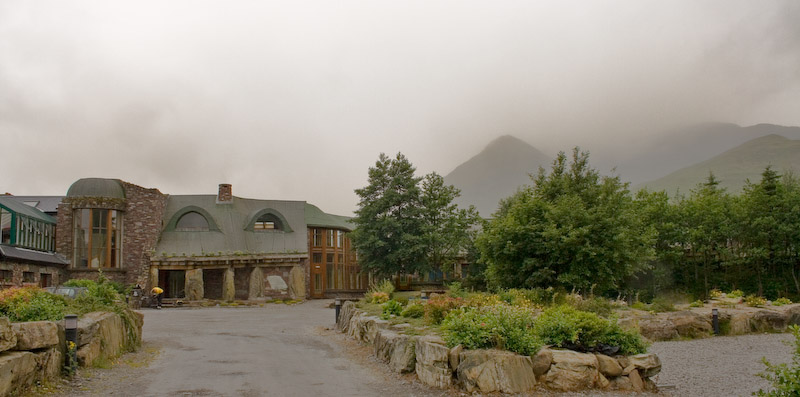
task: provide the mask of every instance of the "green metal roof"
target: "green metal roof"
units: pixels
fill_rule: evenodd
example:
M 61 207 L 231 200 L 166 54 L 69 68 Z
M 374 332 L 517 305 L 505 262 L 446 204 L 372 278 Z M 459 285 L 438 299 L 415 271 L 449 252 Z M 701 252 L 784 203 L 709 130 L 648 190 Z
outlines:
M 156 248 L 156 255 L 162 254 L 183 256 L 188 255 L 203 256 L 221 252 L 225 254 L 230 252 L 253 253 L 307 253 L 307 235 L 304 217 L 304 201 L 259 200 L 234 197 L 231 204 L 216 204 L 216 195 L 171 195 L 168 199 L 164 219 L 166 227 L 162 232 Z M 208 220 L 212 230 L 206 231 L 174 231 L 174 221 L 185 213 L 187 208 L 212 218 Z M 286 223 L 285 227 L 287 231 L 252 231 L 253 218 L 265 210 L 279 214 Z
M 35 208 L 25 204 L 10 196 L 0 196 L 0 207 L 2 207 L 9 211 L 35 219 L 39 220 L 46 223 L 54 224 L 56 223 L 56 219 Z
M 351 217 L 329 214 L 324 212 L 314 205 L 306 203 L 305 210 L 305 218 L 306 224 L 310 227 L 322 227 L 336 229 L 342 229 L 348 231 L 352 231 L 355 226 L 350 222 Z
M 83 178 L 73 183 L 68 190 L 67 197 L 100 197 L 124 199 L 125 197 L 125 193 L 121 183 L 118 179 L 95 178 Z

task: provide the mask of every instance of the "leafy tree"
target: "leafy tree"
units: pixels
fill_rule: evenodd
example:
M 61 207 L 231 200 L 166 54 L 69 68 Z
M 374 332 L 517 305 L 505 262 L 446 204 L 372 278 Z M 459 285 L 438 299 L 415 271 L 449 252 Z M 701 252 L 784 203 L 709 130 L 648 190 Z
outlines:
M 665 191 L 651 192 L 644 189 L 637 192 L 634 202 L 637 215 L 645 225 L 652 226 L 654 233 L 653 249 L 655 255 L 650 269 L 643 274 L 630 279 L 627 284 L 647 294 L 650 298 L 655 297 L 659 292 L 674 287 L 674 272 L 680 270 L 684 252 L 684 245 L 680 243 L 683 235 L 680 222 L 680 213 L 677 205 L 671 202 L 669 197 Z
M 420 179 L 414 175 L 415 169 L 405 156 L 399 152 L 393 160 L 381 152 L 378 162 L 368 170 L 368 185 L 355 191 L 361 199 L 353 221 L 357 228 L 350 234 L 352 242 L 359 255 L 359 263 L 363 269 L 373 272 L 377 277 L 387 277 L 399 273 L 409 274 L 424 270 L 426 266 L 424 236 L 425 225 L 421 215 L 422 210 L 419 186 Z
M 494 286 L 509 288 L 526 288 L 556 285 L 587 290 L 595 287 L 601 291 L 618 288 L 624 279 L 644 269 L 653 253 L 652 244 L 654 233 L 652 228 L 642 223 L 637 215 L 627 187 L 618 177 L 601 176 L 589 166 L 588 154 L 575 148 L 570 163 L 562 151 L 555 160 L 549 173 L 541 167 L 533 185 L 522 189 L 504 202 L 500 210 L 478 238 L 477 243 L 482 259 L 487 265 L 487 277 Z
M 426 260 L 429 267 L 444 270 L 446 266 L 456 263 L 457 259 L 466 255 L 472 244 L 473 226 L 478 222 L 478 214 L 472 205 L 467 209 L 461 209 L 452 201 L 460 195 L 460 191 L 451 185 L 445 185 L 443 177 L 434 172 L 425 176 L 421 183 L 421 207 L 424 228 Z

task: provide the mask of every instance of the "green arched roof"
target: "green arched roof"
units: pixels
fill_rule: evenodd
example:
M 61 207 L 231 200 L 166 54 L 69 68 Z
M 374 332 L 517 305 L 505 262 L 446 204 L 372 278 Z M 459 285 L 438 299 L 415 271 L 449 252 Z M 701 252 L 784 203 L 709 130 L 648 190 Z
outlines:
M 73 183 L 68 190 L 67 197 L 99 197 L 125 199 L 125 193 L 120 181 L 116 179 L 96 178 L 83 178 Z
M 350 221 L 351 217 L 329 214 L 324 212 L 314 205 L 306 203 L 305 210 L 305 218 L 307 226 L 312 227 L 321 227 L 335 229 L 342 229 L 348 231 L 352 231 L 355 226 Z

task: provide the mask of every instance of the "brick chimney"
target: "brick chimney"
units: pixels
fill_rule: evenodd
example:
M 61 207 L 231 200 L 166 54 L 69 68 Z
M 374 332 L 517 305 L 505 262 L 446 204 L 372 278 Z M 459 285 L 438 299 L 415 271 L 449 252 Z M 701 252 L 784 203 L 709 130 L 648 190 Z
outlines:
M 232 204 L 232 184 L 219 184 L 219 189 L 217 198 L 216 203 L 219 204 Z

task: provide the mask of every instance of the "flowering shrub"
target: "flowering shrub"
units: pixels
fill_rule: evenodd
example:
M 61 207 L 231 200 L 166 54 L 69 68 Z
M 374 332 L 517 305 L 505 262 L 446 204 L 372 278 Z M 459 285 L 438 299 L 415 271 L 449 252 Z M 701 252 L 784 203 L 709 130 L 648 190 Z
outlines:
M 721 298 L 723 295 L 723 293 L 718 289 L 712 289 L 709 293 L 710 298 L 715 299 Z
M 499 295 L 489 294 L 477 293 L 469 295 L 465 302 L 465 306 L 472 307 L 476 307 L 493 306 L 501 303 L 502 302 L 498 296 Z
M 8 317 L 10 321 L 14 322 L 35 321 L 56 321 L 63 318 L 66 306 L 66 302 L 63 297 L 51 294 L 38 287 L 14 287 L 0 291 L 0 315 Z
M 451 347 L 460 344 L 468 349 L 493 348 L 503 349 L 526 355 L 535 354 L 542 347 L 542 342 L 532 331 L 534 320 L 532 312 L 525 308 L 510 306 L 506 304 L 498 304 L 498 305 L 475 308 L 464 307 L 450 311 L 442 324 L 445 340 Z
M 767 302 L 765 298 L 753 295 L 748 295 L 744 300 L 746 305 L 753 307 L 760 307 L 766 305 Z
M 792 301 L 790 299 L 783 297 L 775 300 L 772 304 L 774 306 L 781 306 L 785 305 L 792 304 Z
M 366 294 L 366 299 L 368 303 L 381 304 L 385 303 L 389 301 L 389 296 L 387 293 L 383 292 L 370 292 Z
M 450 311 L 464 305 L 464 300 L 461 298 L 456 298 L 445 296 L 435 296 L 437 297 L 430 298 L 425 306 L 425 312 L 424 317 L 429 323 L 437 325 L 440 324 Z

